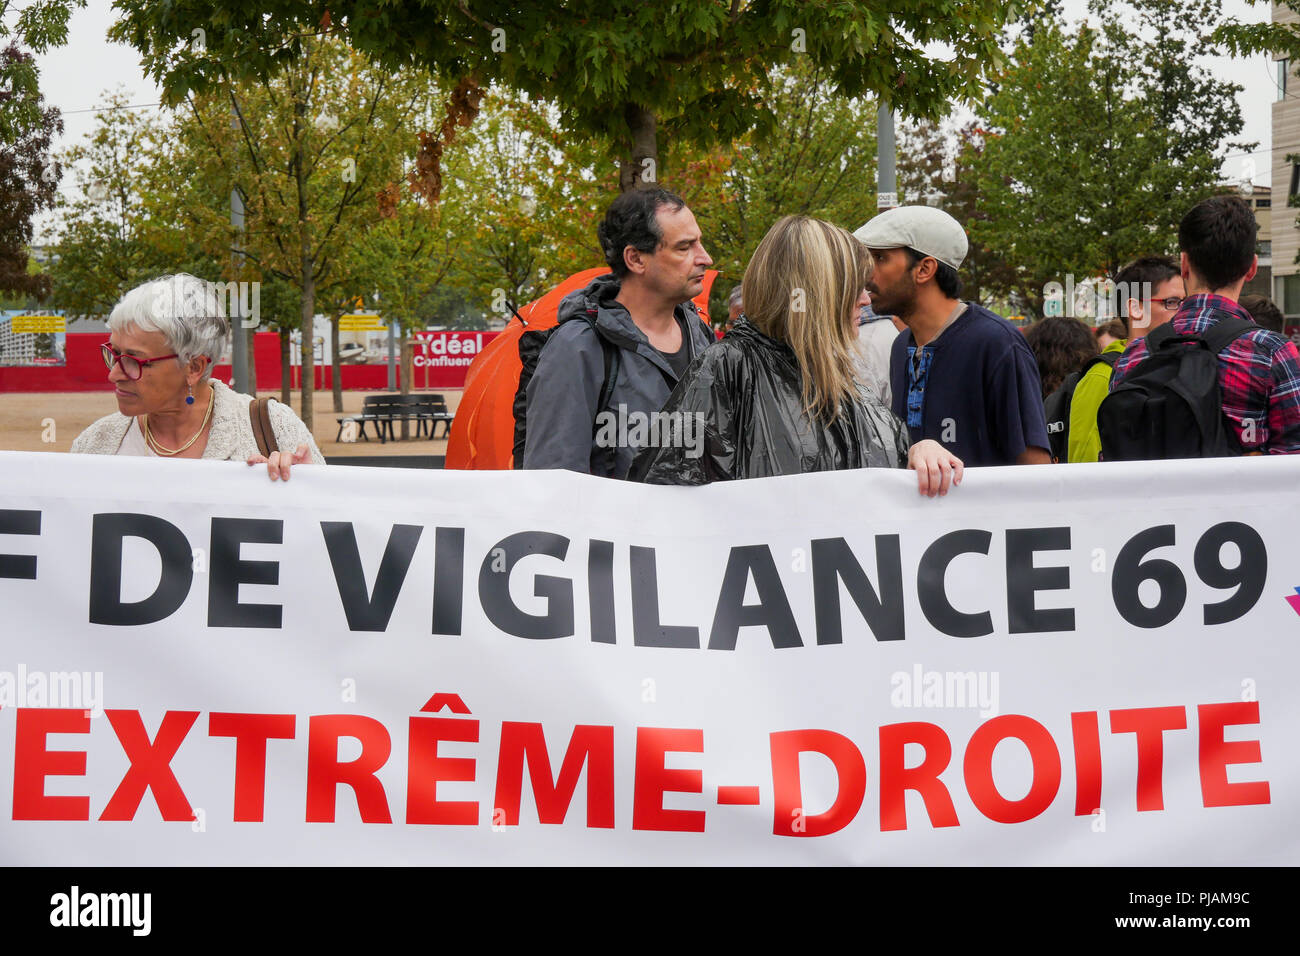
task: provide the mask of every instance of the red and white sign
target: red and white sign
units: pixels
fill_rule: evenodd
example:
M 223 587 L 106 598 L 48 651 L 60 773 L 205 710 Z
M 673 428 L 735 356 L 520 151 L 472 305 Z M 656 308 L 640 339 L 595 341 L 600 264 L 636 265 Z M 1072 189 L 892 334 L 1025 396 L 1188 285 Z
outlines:
M 413 380 L 416 388 L 464 387 L 465 377 L 469 367 L 478 354 L 500 332 L 471 331 L 467 332 L 447 331 L 418 331 L 414 333 Z
M 1300 657 L 1300 458 L 970 469 L 963 486 L 942 500 L 919 499 L 913 474 L 879 469 L 669 489 L 561 473 L 437 472 L 302 466 L 285 485 L 241 464 L 0 452 L 0 836 L 5 862 L 22 864 L 777 863 L 1220 865 L 1300 863 L 1300 703 L 1292 685 Z

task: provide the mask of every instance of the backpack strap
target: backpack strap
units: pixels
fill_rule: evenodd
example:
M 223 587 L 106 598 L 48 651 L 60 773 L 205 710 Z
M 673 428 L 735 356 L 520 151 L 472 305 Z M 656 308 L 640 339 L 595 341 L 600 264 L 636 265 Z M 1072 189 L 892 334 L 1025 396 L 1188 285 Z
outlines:
M 250 420 L 254 437 L 260 454 L 268 458 L 276 447 L 269 412 L 270 398 L 263 397 L 250 402 L 249 407 Z
M 1174 334 L 1173 329 L 1173 322 L 1172 320 L 1151 331 L 1146 337 L 1148 349 L 1148 354 L 1153 354 Z
M 1258 327 L 1256 323 L 1236 316 L 1230 316 L 1219 320 L 1202 334 L 1210 350 L 1217 355 L 1238 338 L 1253 329 Z
M 599 394 L 596 415 L 592 422 L 593 441 L 598 428 L 597 419 L 610 403 L 621 363 L 621 348 L 609 340 L 598 330 L 595 311 L 584 311 L 565 321 L 570 321 L 580 318 L 586 322 L 601 345 L 604 367 L 604 380 Z M 605 467 L 612 469 L 616 456 L 616 448 L 603 448 Z
M 1122 352 L 1106 352 L 1098 355 L 1091 359 L 1085 367 L 1083 371 L 1085 372 L 1093 366 L 1097 364 L 1104 364 L 1113 369 L 1121 356 Z
M 585 320 L 601 344 L 604 362 L 604 380 L 599 396 L 597 408 L 597 413 L 606 408 L 611 398 L 621 361 L 620 348 L 609 341 L 598 330 L 595 317 L 592 313 L 585 311 L 574 317 Z
M 1098 364 L 1104 364 L 1113 369 L 1121 353 L 1113 352 L 1108 353 L 1102 353 L 1090 358 L 1081 369 L 1077 373 L 1080 380 L 1094 366 Z
M 1234 315 L 1230 315 L 1219 320 L 1203 332 L 1175 334 L 1172 320 L 1158 327 L 1147 336 L 1149 354 L 1153 354 L 1165 344 L 1190 343 L 1197 340 L 1204 342 L 1209 350 L 1216 355 L 1242 335 L 1258 327 L 1256 323 Z

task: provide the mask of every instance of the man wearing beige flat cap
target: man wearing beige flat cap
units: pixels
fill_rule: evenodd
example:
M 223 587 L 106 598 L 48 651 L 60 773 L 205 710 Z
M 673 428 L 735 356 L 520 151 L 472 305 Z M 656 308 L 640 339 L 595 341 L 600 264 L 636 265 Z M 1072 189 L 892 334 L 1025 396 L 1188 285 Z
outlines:
M 897 315 L 908 327 L 894 340 L 890 361 L 893 412 L 907 423 L 911 442 L 934 439 L 970 466 L 1050 463 L 1049 442 L 1036 362 L 1022 335 L 1009 322 L 974 302 L 962 302 L 958 270 L 969 249 L 963 227 L 947 213 L 929 206 L 903 206 L 880 213 L 854 234 L 871 251 L 876 267 L 868 287 L 876 313 Z

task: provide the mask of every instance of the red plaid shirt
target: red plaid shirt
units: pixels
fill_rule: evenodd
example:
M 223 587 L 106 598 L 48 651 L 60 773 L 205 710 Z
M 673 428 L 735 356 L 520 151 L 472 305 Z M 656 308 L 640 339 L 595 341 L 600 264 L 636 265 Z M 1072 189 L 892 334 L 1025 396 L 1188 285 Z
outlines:
M 1245 451 L 1275 454 L 1300 454 L 1300 354 L 1294 342 L 1268 330 L 1256 328 L 1237 338 L 1217 356 L 1224 414 Z M 1186 298 L 1172 321 L 1174 334 L 1201 334 L 1227 314 L 1253 321 L 1247 311 L 1230 299 L 1212 294 L 1197 294 Z M 1110 380 L 1111 391 L 1150 353 L 1144 337 L 1132 341 L 1117 362 Z

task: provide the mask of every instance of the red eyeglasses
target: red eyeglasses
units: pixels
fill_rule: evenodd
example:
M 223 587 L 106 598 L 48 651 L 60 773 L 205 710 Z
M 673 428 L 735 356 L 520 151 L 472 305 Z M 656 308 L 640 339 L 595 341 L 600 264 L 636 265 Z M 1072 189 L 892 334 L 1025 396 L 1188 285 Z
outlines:
M 140 359 L 114 351 L 110 344 L 106 343 L 101 346 L 102 354 L 107 368 L 111 371 L 115 363 L 119 364 L 124 374 L 131 380 L 139 380 L 143 374 L 143 369 L 151 364 L 168 359 L 178 358 L 179 356 L 175 354 L 145 359 Z

